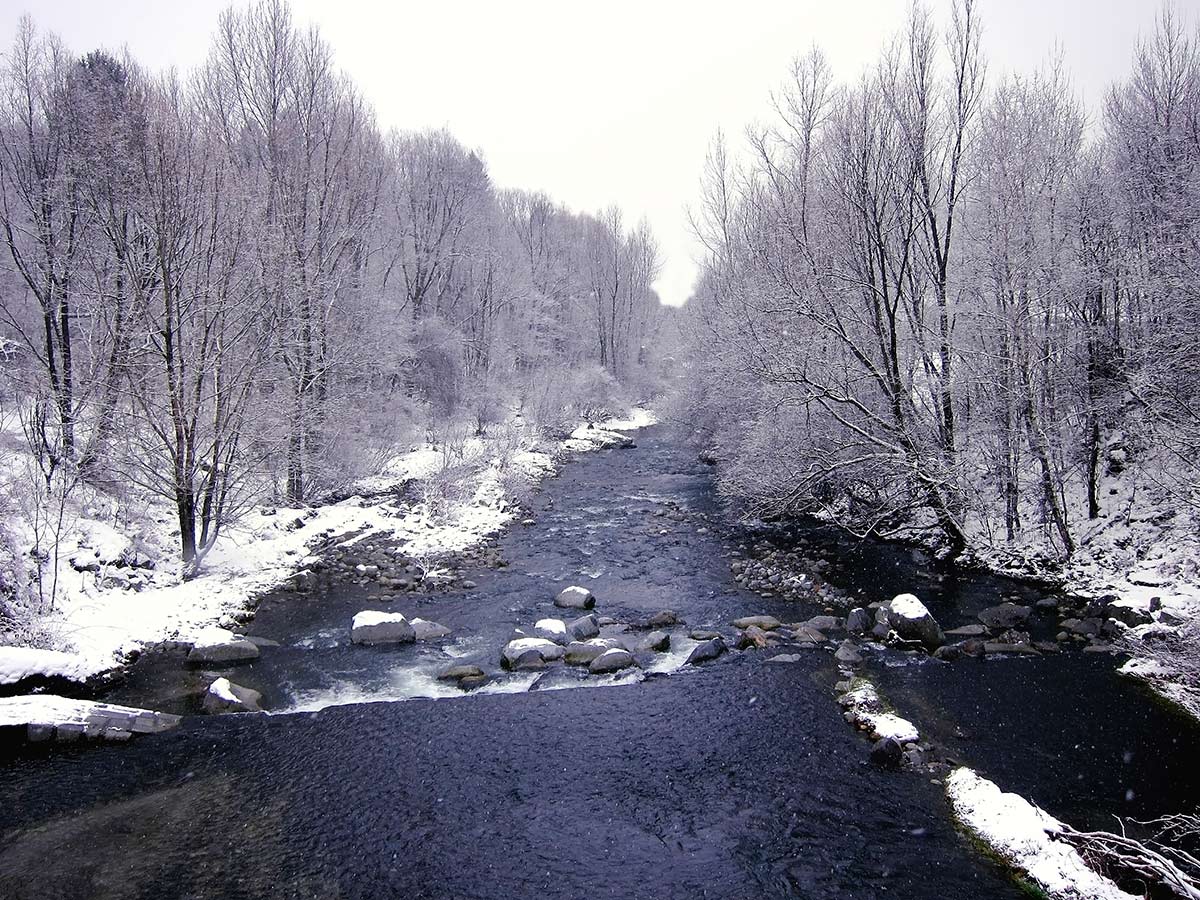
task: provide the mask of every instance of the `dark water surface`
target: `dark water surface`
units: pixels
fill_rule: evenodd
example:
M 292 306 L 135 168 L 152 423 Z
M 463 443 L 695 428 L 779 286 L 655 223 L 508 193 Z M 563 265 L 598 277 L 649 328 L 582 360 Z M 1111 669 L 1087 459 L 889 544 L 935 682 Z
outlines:
M 309 598 L 281 595 L 266 601 L 251 630 L 282 643 L 232 677 L 263 692 L 274 714 L 187 718 L 178 730 L 116 746 L 60 748 L 0 761 L 0 898 L 148 897 L 152 898 L 255 897 L 339 898 L 668 897 L 998 898 L 1022 896 L 1010 879 L 953 828 L 940 785 L 923 772 L 884 773 L 865 764 L 867 744 L 843 723 L 831 691 L 838 674 L 828 651 L 808 651 L 797 664 L 765 664 L 763 652 L 730 654 L 716 664 L 598 689 L 525 692 L 533 675 L 498 680 L 495 694 L 355 704 L 446 692 L 431 676 L 455 659 L 495 671 L 499 650 L 513 628 L 555 613 L 550 601 L 565 582 L 586 583 L 599 597 L 597 612 L 624 620 L 671 607 L 693 627 L 724 626 L 736 615 L 764 612 L 795 621 L 820 610 L 744 592 L 730 578 L 728 555 L 746 536 L 721 526 L 709 472 L 661 426 L 638 434 L 639 449 L 588 454 L 569 465 L 531 501 L 532 526 L 514 528 L 499 541 L 508 568 L 470 572 L 475 590 L 382 606 L 445 623 L 457 637 L 441 647 L 365 648 L 348 644 L 348 619 L 367 604 L 364 589 L 342 585 Z M 899 709 L 949 752 L 1063 817 L 1092 822 L 1114 812 L 1177 811 L 1200 796 L 1192 760 L 1198 732 L 1113 674 L 1113 659 L 1085 655 L 940 664 L 889 651 L 870 654 L 868 667 Z M 983 576 L 940 577 L 930 562 L 901 548 L 856 543 L 815 528 L 806 537 L 834 553 L 833 582 L 868 601 L 915 589 L 948 628 L 1019 587 Z M 184 673 L 176 656 L 148 657 L 108 699 L 187 711 L 210 674 Z

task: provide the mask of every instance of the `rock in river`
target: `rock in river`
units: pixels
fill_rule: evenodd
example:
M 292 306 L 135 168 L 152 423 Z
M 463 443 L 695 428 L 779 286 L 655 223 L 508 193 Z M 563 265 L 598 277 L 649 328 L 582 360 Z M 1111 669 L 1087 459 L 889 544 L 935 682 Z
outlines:
M 589 614 L 567 623 L 567 629 L 573 639 L 577 641 L 585 641 L 600 635 L 600 627 L 597 618 L 594 614 Z
M 188 663 L 197 664 L 234 663 L 255 659 L 259 657 L 259 648 L 252 642 L 225 629 L 213 627 L 204 629 L 199 633 L 188 655 Z
M 674 610 L 664 609 L 656 613 L 647 619 L 645 625 L 650 628 L 660 628 L 669 627 L 681 624 L 681 619 Z
M 1009 602 L 1005 602 L 998 605 L 984 609 L 978 615 L 979 620 L 990 629 L 1001 630 L 1015 628 L 1022 625 L 1029 619 L 1031 612 L 1031 607 L 1016 604 Z
M 356 644 L 404 643 L 413 642 L 417 638 L 414 628 L 402 614 L 368 610 L 357 613 L 354 617 L 351 629 L 351 641 Z
M 898 768 L 903 757 L 903 749 L 899 742 L 891 737 L 884 737 L 873 745 L 870 752 L 870 759 L 873 764 L 882 768 L 891 769 Z
M 591 591 L 579 586 L 571 586 L 566 588 L 558 594 L 554 602 L 559 608 L 584 609 L 592 609 L 595 604 L 595 598 Z
M 850 610 L 846 620 L 846 628 L 850 633 L 860 634 L 870 631 L 874 624 L 874 620 L 870 611 L 861 607 Z
M 634 657 L 628 651 L 618 648 L 610 648 L 592 661 L 589 666 L 589 671 L 594 674 L 605 674 L 619 671 L 634 665 Z
M 655 652 L 664 652 L 670 649 L 670 636 L 668 632 L 655 630 L 649 633 L 638 642 L 637 649 L 644 651 Z
M 447 681 L 459 681 L 464 678 L 483 676 L 485 673 L 479 667 L 472 665 L 455 665 L 445 670 L 437 676 L 438 680 Z
M 506 668 L 514 668 L 524 655 L 532 651 L 544 661 L 550 661 L 562 658 L 565 652 L 563 647 L 547 639 L 534 637 L 516 638 L 509 642 L 502 651 L 501 663 Z
M 238 712 L 261 712 L 260 703 L 262 696 L 259 692 L 233 683 L 223 677 L 215 680 L 209 687 L 204 697 L 203 706 L 206 712 L 213 713 Z
M 763 648 L 771 646 L 775 643 L 769 639 L 768 633 L 756 625 L 751 625 L 740 633 L 735 644 L 736 648 L 740 650 L 752 648 Z
M 438 623 L 429 621 L 419 618 L 413 618 L 410 623 L 417 641 L 433 640 L 451 635 L 452 631 L 447 627 Z
M 844 640 L 835 653 L 835 658 L 840 662 L 852 665 L 857 665 L 863 661 L 863 656 L 859 653 L 855 644 L 848 640 Z
M 535 635 L 561 645 L 566 645 L 570 639 L 566 623 L 562 619 L 548 618 L 537 620 L 533 628 Z
M 716 659 L 727 650 L 723 638 L 717 636 L 701 643 L 693 649 L 686 661 L 687 664 L 694 665 Z
M 733 621 L 733 626 L 743 630 L 753 626 L 766 631 L 773 630 L 779 628 L 781 624 L 778 619 L 768 615 L 753 615 L 740 618 Z
M 576 641 L 567 645 L 564 660 L 569 665 L 587 665 L 614 646 L 613 642 L 606 639 L 591 639 L 585 642 Z
M 928 650 L 933 651 L 946 641 L 939 625 L 924 604 L 914 594 L 901 594 L 879 608 L 876 615 L 877 621 L 884 622 L 903 640 L 920 642 Z

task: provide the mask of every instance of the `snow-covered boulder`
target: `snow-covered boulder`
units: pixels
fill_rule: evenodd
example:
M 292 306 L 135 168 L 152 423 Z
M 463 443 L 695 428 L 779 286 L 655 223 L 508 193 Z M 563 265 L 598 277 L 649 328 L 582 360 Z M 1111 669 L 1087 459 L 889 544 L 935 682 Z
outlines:
M 210 627 L 202 630 L 196 635 L 187 658 L 189 663 L 198 664 L 225 664 L 249 661 L 257 658 L 260 654 L 258 646 L 244 637 L 218 627 Z
M 357 644 L 406 643 L 414 641 L 417 636 L 412 625 L 403 614 L 368 610 L 357 613 L 353 619 L 351 629 L 351 641 Z
M 1073 847 L 1052 837 L 1064 829 L 1061 822 L 1016 794 L 1002 792 L 998 786 L 964 766 L 953 771 L 946 780 L 946 791 L 958 819 L 997 854 L 1032 881 L 1052 900 L 1134 900 L 1134 896 L 1119 889 L 1114 882 L 1090 868 Z
M 533 629 L 535 635 L 561 645 L 566 645 L 571 640 L 567 625 L 563 620 L 554 618 L 544 618 L 539 620 L 534 624 Z
M 561 659 L 565 653 L 564 648 L 555 642 L 543 638 L 533 637 L 522 637 L 510 641 L 504 648 L 501 655 L 501 663 L 504 668 L 514 668 L 524 654 L 533 651 L 545 662 Z
M 945 642 L 945 637 L 938 623 L 922 602 L 913 594 L 906 593 L 898 595 L 888 602 L 879 607 L 876 614 L 877 622 L 886 625 L 903 640 L 920 642 L 930 651 L 935 650 Z
M 592 609 L 595 604 L 595 598 L 591 591 L 583 587 L 577 586 L 569 586 L 559 593 L 554 601 L 556 606 L 561 608 L 582 609 Z
M 452 635 L 452 629 L 438 623 L 414 617 L 410 623 L 414 633 L 415 640 L 419 641 L 434 640 Z
M 230 682 L 227 678 L 221 677 L 212 682 L 205 695 L 203 705 L 206 712 L 213 713 L 240 712 L 254 712 L 261 711 L 260 703 L 262 696 L 260 692 Z
M 589 671 L 593 674 L 604 674 L 616 672 L 634 665 L 635 661 L 631 653 L 621 648 L 609 648 L 589 664 Z

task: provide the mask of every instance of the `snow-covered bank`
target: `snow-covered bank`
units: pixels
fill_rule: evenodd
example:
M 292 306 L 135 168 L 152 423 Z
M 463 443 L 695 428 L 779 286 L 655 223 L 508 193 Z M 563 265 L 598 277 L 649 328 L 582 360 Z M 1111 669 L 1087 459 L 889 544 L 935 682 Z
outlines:
M 1016 794 L 1002 792 L 998 786 L 964 766 L 953 771 L 946 781 L 946 791 L 958 819 L 996 854 L 1030 880 L 1054 900 L 1137 900 L 1134 896 L 1123 891 L 1112 881 L 1090 868 L 1074 848 L 1051 837 L 1063 829 L 1062 823 Z
M 82 681 L 117 667 L 132 653 L 164 641 L 192 642 L 204 629 L 215 625 L 229 628 L 250 613 L 257 596 L 281 584 L 316 561 L 313 552 L 378 537 L 396 542 L 404 554 L 419 558 L 464 551 L 505 527 L 517 515 L 517 496 L 554 472 L 563 453 L 589 451 L 629 440 L 620 433 L 654 423 L 651 412 L 635 409 L 629 418 L 581 427 L 562 443 L 529 442 L 519 451 L 503 447 L 502 440 L 472 439 L 449 455 L 444 448 L 421 448 L 392 459 L 378 475 L 359 483 L 360 495 L 311 509 L 256 508 L 223 533 L 197 577 L 182 582 L 177 565 L 131 569 L 117 564 L 132 542 L 104 521 L 81 514 L 62 547 L 57 602 L 38 622 L 40 631 L 57 649 L 53 651 L 0 647 L 0 683 L 10 683 L 32 675 L 51 675 Z M 154 541 L 166 557 L 172 546 L 169 515 L 159 515 Z M 404 501 L 389 490 L 415 480 L 417 501 Z

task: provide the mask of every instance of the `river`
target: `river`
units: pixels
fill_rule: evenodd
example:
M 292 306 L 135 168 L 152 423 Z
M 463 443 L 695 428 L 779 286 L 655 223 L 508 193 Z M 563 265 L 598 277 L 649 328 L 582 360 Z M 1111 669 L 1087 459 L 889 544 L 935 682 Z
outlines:
M 868 743 L 845 724 L 833 697 L 838 668 L 826 650 L 801 651 L 799 662 L 767 664 L 771 650 L 730 653 L 711 665 L 679 668 L 690 628 L 723 628 L 736 616 L 762 612 L 795 622 L 823 610 L 742 590 L 730 574 L 730 555 L 765 539 L 786 543 L 802 538 L 830 559 L 829 582 L 866 602 L 913 590 L 948 628 L 1007 595 L 1042 596 L 1036 589 L 982 574 L 950 572 L 904 547 L 855 540 L 815 525 L 767 535 L 726 523 L 713 490 L 712 472 L 663 425 L 637 433 L 638 448 L 583 454 L 546 483 L 528 505 L 532 524 L 511 527 L 497 542 L 506 566 L 465 571 L 475 587 L 386 606 L 451 626 L 455 639 L 440 645 L 382 648 L 350 645 L 348 620 L 369 603 L 367 588 L 335 581 L 311 595 L 280 593 L 266 598 L 250 630 L 280 643 L 231 677 L 263 692 L 269 715 L 188 716 L 177 730 L 123 744 L 32 749 L 0 761 L 0 896 L 8 898 L 155 898 L 844 897 L 995 898 L 1024 896 L 1008 875 L 955 828 L 936 772 L 878 770 L 867 762 Z M 1112 813 L 1144 816 L 1192 809 L 1200 798 L 1196 727 L 1117 674 L 1112 656 L 1078 653 L 944 663 L 890 650 L 872 650 L 864 666 L 882 690 L 939 750 L 1076 824 L 1110 826 Z M 586 584 L 598 597 L 596 613 L 627 622 L 670 607 L 687 620 L 654 677 L 609 677 L 596 689 L 528 690 L 538 674 L 500 676 L 487 688 L 464 696 L 433 677 L 451 662 L 472 662 L 491 672 L 512 629 L 555 614 L 553 596 L 568 583 Z M 166 654 L 146 656 L 105 699 L 193 713 L 204 676 Z

